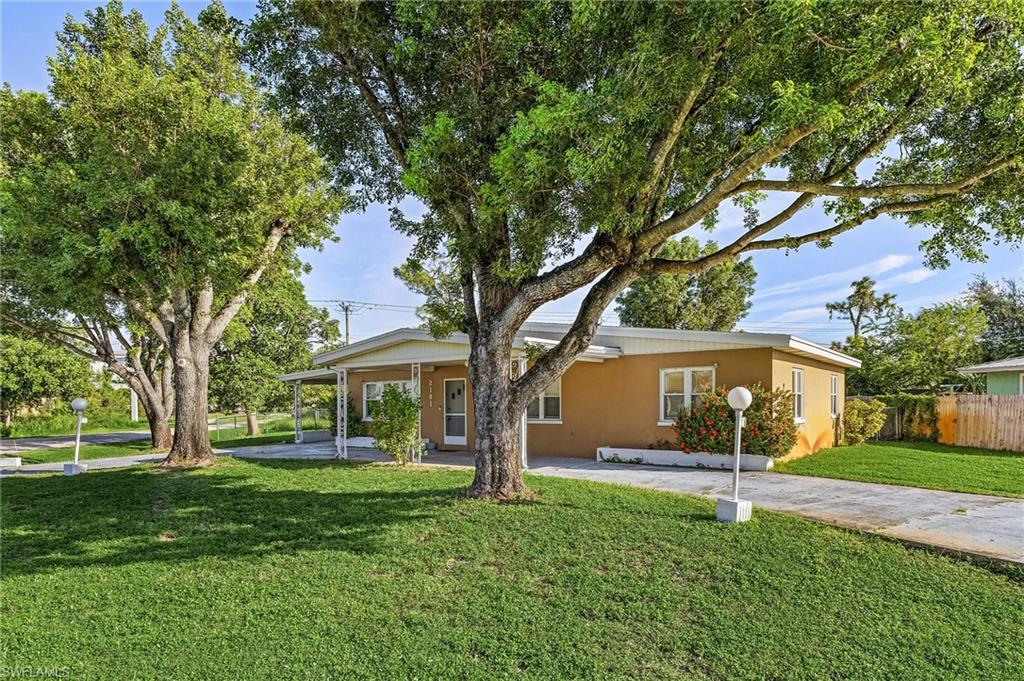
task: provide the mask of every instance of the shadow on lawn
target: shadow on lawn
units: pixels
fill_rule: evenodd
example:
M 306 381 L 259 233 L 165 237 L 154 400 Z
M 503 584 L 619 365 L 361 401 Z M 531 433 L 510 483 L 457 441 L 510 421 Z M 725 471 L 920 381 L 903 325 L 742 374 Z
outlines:
M 176 562 L 209 557 L 233 558 L 316 550 L 375 553 L 388 538 L 387 528 L 431 516 L 456 501 L 464 487 L 437 488 L 437 480 L 390 481 L 382 468 L 380 478 L 350 477 L 344 469 L 326 479 L 313 477 L 328 468 L 357 469 L 364 466 L 338 463 L 265 461 L 257 467 L 290 471 L 298 478 L 266 477 L 263 471 L 225 466 L 203 471 L 168 471 L 148 467 L 116 470 L 70 478 L 55 475 L 21 480 L 14 486 L 4 482 L 2 559 L 4 575 L 33 574 L 65 568 L 123 565 L 148 562 Z

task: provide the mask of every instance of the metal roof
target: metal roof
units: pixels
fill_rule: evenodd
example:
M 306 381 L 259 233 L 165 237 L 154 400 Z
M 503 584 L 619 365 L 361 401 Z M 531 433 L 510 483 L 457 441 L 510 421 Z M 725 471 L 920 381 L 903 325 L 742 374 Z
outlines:
M 860 361 L 834 349 L 787 334 L 735 332 L 717 332 L 606 326 L 599 326 L 592 343 L 580 358 L 585 360 L 599 361 L 625 355 L 724 349 L 768 347 L 850 368 L 860 368 Z M 465 346 L 465 356 L 468 360 L 469 337 L 460 333 L 442 339 L 434 339 L 426 329 L 400 328 L 315 356 L 312 361 L 315 366 L 342 366 L 358 362 L 358 356 L 375 353 L 374 359 L 384 361 L 384 349 L 410 342 L 419 347 L 419 354 L 409 359 L 425 362 L 433 360 L 427 344 L 435 344 L 438 349 L 444 349 L 443 358 L 449 359 L 463 351 L 452 346 Z M 525 322 L 517 335 L 513 349 L 521 351 L 529 344 L 554 345 L 569 330 L 570 324 L 539 322 Z M 403 361 L 395 355 L 395 361 Z
M 977 374 L 992 373 L 1006 371 L 1024 371 L 1024 356 L 1004 359 L 975 365 L 959 368 L 958 371 L 969 374 Z

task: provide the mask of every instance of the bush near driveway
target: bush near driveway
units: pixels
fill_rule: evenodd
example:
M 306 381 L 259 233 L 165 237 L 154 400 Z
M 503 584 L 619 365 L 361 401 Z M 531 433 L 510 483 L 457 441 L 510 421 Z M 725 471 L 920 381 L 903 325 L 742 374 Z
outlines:
M 745 411 L 746 425 L 743 431 L 743 453 L 780 458 L 788 453 L 796 443 L 797 428 L 793 420 L 793 394 L 783 389 L 770 390 L 758 383 L 748 386 L 753 396 L 751 407 Z M 728 388 L 719 387 L 712 391 L 702 394 L 689 410 L 683 409 L 675 418 L 676 446 L 683 452 L 704 452 L 732 455 L 734 447 L 735 412 L 728 404 Z
M 859 399 L 853 399 L 846 402 L 843 411 L 843 444 L 850 445 L 859 444 L 876 435 L 884 425 L 886 418 L 883 412 L 886 404 L 876 399 L 865 400 Z
M 373 406 L 373 433 L 377 448 L 392 457 L 397 463 L 406 464 L 412 459 L 417 449 L 423 446 L 419 435 L 420 401 L 404 389 L 392 384 L 386 384 L 383 389 L 380 400 Z

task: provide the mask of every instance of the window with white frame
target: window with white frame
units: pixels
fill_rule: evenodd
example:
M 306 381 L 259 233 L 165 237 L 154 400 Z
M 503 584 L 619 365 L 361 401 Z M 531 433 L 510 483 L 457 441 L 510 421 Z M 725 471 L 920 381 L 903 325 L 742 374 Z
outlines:
M 659 398 L 660 406 L 659 425 L 671 425 L 675 417 L 684 409 L 688 410 L 694 406 L 699 406 L 701 395 L 714 389 L 715 383 L 715 367 L 689 367 L 687 368 L 672 368 L 660 370 L 660 393 Z
M 793 412 L 795 421 L 801 423 L 805 421 L 804 398 L 804 370 L 795 368 L 792 371 Z
M 527 418 L 529 422 L 561 422 L 561 377 L 547 387 L 541 396 L 533 399 L 527 407 Z
M 363 382 L 363 421 L 372 421 L 372 411 L 379 402 L 382 396 L 385 386 L 392 385 L 401 388 L 411 395 L 414 389 L 412 381 L 395 380 L 385 381 Z
M 839 413 L 839 380 L 838 375 L 832 374 L 830 377 L 830 413 L 833 418 L 837 417 Z

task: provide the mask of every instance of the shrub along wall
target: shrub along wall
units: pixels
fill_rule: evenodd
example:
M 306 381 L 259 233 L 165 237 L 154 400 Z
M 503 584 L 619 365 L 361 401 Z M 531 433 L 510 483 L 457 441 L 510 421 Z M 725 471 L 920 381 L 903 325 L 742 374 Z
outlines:
M 896 410 L 895 418 L 899 420 L 899 440 L 937 442 L 939 437 L 938 418 L 938 397 L 933 395 L 915 395 L 900 393 L 901 394 L 880 395 L 875 398 Z
M 743 447 L 744 453 L 774 457 L 784 456 L 794 447 L 797 437 L 797 428 L 793 420 L 793 394 L 783 389 L 768 390 L 758 383 L 747 387 L 751 390 L 753 401 L 751 406 L 745 413 L 747 425 L 744 430 Z M 695 398 L 695 403 L 689 411 L 683 409 L 676 417 L 677 448 L 684 452 L 703 452 L 721 454 L 732 454 L 734 433 L 735 413 L 728 403 L 728 391 L 724 386 Z

